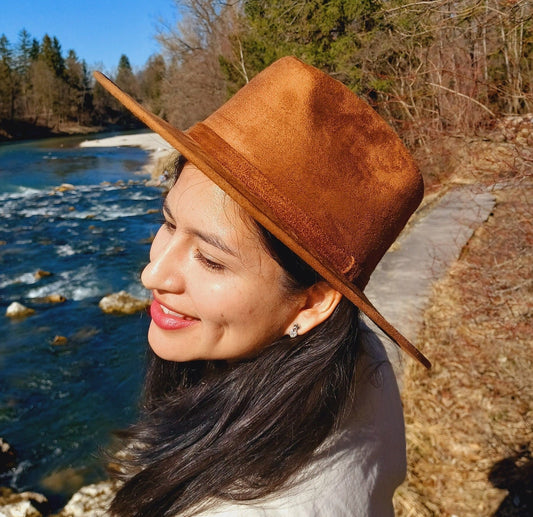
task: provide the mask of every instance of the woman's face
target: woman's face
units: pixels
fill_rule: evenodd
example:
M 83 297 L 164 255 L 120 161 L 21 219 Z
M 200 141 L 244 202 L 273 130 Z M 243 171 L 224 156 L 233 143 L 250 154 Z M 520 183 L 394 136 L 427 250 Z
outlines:
M 156 354 L 165 360 L 184 361 L 200 359 L 234 359 L 249 356 L 288 332 L 302 305 L 302 297 L 288 296 L 283 286 L 284 272 L 274 259 L 266 252 L 253 225 L 244 221 L 237 205 L 220 189 L 193 165 L 188 163 L 166 198 L 164 209 L 165 224 L 160 228 L 152 244 L 149 263 L 142 274 L 143 285 L 153 292 L 154 300 L 151 309 L 152 320 L 148 335 L 150 345 Z

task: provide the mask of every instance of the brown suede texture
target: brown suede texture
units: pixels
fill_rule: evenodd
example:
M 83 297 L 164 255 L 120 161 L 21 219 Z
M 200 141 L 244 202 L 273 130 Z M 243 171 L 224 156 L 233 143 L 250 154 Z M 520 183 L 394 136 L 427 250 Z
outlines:
M 96 79 L 134 114 L 165 139 L 203 172 L 258 221 L 296 253 L 368 316 L 407 353 L 429 368 L 430 362 L 382 316 L 362 292 L 377 264 L 405 225 L 423 197 L 423 180 L 409 153 L 391 127 L 369 106 L 338 81 L 293 57 L 285 57 L 266 68 L 206 120 L 184 133 L 145 109 L 102 74 L 95 72 Z
M 315 256 L 320 256 L 347 279 L 363 289 L 376 265 L 390 246 L 422 199 L 423 191 L 422 179 L 408 152 L 395 133 L 376 112 L 339 82 L 293 58 L 284 58 L 270 66 L 212 115 L 189 131 L 188 135 L 231 171 L 233 177 L 255 196 L 263 211 L 287 230 Z

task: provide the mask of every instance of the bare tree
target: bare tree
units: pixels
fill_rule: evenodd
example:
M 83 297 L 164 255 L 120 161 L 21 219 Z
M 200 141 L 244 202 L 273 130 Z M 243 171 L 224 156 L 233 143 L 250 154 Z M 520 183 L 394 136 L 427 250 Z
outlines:
M 167 74 L 162 88 L 162 99 L 165 113 L 170 121 L 180 127 L 185 128 L 204 118 L 221 105 L 226 99 L 228 94 L 226 78 L 221 67 L 221 59 L 234 63 L 232 35 L 238 33 L 239 14 L 239 2 L 230 3 L 217 0 L 175 0 L 176 6 L 182 17 L 177 27 L 165 27 L 160 30 L 158 38 L 163 48 L 168 64 Z
M 496 0 L 437 0 L 433 1 L 389 2 L 384 12 L 393 30 L 402 37 L 397 42 L 399 51 L 394 59 L 388 59 L 391 82 L 390 99 L 404 114 L 399 116 L 405 121 L 413 121 L 415 134 L 422 135 L 421 128 L 467 133 L 501 112 L 517 112 L 531 110 L 532 104 L 531 87 L 531 50 L 526 47 L 526 35 L 532 36 L 532 4 L 526 0 L 503 2 Z

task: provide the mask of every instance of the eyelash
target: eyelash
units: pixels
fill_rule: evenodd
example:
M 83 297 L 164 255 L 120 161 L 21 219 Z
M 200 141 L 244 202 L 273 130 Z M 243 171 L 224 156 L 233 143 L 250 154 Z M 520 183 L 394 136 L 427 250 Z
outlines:
M 208 259 L 198 250 L 196 250 L 194 254 L 194 258 L 198 260 L 201 264 L 209 270 L 219 272 L 223 271 L 225 268 L 223 265 Z
M 172 232 L 173 231 L 176 229 L 175 225 L 166 219 L 163 218 L 160 222 L 166 229 Z

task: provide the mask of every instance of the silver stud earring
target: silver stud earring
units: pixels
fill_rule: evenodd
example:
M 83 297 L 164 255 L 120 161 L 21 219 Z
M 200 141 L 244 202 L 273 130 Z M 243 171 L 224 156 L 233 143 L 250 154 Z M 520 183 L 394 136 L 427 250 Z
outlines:
M 294 338 L 298 336 L 298 332 L 300 328 L 300 325 L 297 323 L 295 323 L 292 327 L 289 332 L 289 336 L 290 338 Z

